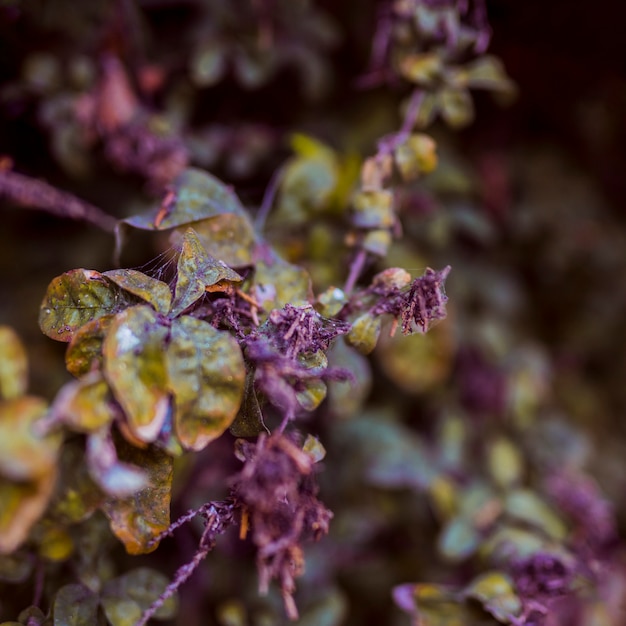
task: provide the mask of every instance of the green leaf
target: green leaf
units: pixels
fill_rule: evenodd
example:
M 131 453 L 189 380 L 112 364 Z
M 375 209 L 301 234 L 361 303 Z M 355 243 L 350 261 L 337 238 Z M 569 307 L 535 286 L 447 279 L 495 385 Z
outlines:
M 74 550 L 74 542 L 68 530 L 57 523 L 47 520 L 43 520 L 37 527 L 35 531 L 35 540 L 38 545 L 38 553 L 40 557 L 48 561 L 57 562 L 61 562 L 67 560 Z
M 442 117 L 447 124 L 453 128 L 460 128 L 466 126 L 471 123 L 474 117 L 474 108 L 471 96 L 467 90 L 459 89 L 444 88 L 438 94 L 438 101 Z
M 109 520 L 112 531 L 124 545 L 129 554 L 141 554 L 153 551 L 159 544 L 154 539 L 169 527 L 171 490 L 173 471 L 173 459 L 153 446 L 143 450 L 135 447 L 118 438 L 115 442 L 118 457 L 122 462 L 140 467 L 148 474 L 149 486 L 127 498 L 110 498 L 105 501 L 102 508 Z
M 347 334 L 345 339 L 347 344 L 353 347 L 361 354 L 366 355 L 373 351 L 377 344 L 381 329 L 382 322 L 380 316 L 375 316 L 370 313 L 364 313 L 353 322 L 350 330 Z
M 33 426 L 47 412 L 47 404 L 43 399 L 29 396 L 22 397 L 0 403 L 0 475 L 11 479 L 20 481 L 32 479 L 44 476 L 54 468 L 61 442 L 61 434 L 39 435 L 34 431 Z
M 239 410 L 234 420 L 229 429 L 231 434 L 236 437 L 255 437 L 264 431 L 270 433 L 265 425 L 262 413 L 254 385 L 254 377 L 255 373 L 252 369 L 246 375 L 242 402 Z
M 506 564 L 513 558 L 523 559 L 532 555 L 540 551 L 546 551 L 550 547 L 547 541 L 536 533 L 529 530 L 507 526 L 503 526 L 496 529 L 480 547 L 480 553 L 482 557 L 487 558 L 493 563 Z
M 95 370 L 101 370 L 103 361 L 102 348 L 104 339 L 116 315 L 108 314 L 86 323 L 75 332 L 67 348 L 65 359 L 67 369 L 75 377 L 79 378 Z
M 245 210 L 231 188 L 213 176 L 201 170 L 193 168 L 189 168 L 180 173 L 172 185 L 172 194 L 171 199 L 166 206 L 159 207 L 150 215 L 135 216 L 122 220 L 121 224 L 126 224 L 142 230 L 166 230 L 179 226 L 191 223 L 205 218 L 212 217 L 226 213 L 245 214 Z
M 482 603 L 485 609 L 501 622 L 509 623 L 522 612 L 522 602 L 514 591 L 513 582 L 504 572 L 492 571 L 483 574 L 476 578 L 465 588 L 464 593 L 466 597 L 475 599 Z
M 97 615 L 98 607 L 98 596 L 86 587 L 79 584 L 70 584 L 60 588 L 56 595 L 53 608 L 54 622 L 54 626 L 93 626 L 98 623 Z
M 189 228 L 185 234 L 177 268 L 177 279 L 174 298 L 170 315 L 174 318 L 203 296 L 207 288 L 223 281 L 228 282 L 240 282 L 243 278 L 231 269 L 223 262 L 216 259 L 207 253 L 194 230 Z
M 18 397 L 26 392 L 28 380 L 28 365 L 26 352 L 16 333 L 9 326 L 0 326 L 0 400 L 5 399 L 10 399 Z
M 296 393 L 296 397 L 301 407 L 307 411 L 312 411 L 316 409 L 326 397 L 327 390 L 327 386 L 325 382 L 319 379 L 311 379 L 302 382 Z
M 276 69 L 277 61 L 276 52 L 272 46 L 250 50 L 240 47 L 237 52 L 233 57 L 233 65 L 234 73 L 237 79 L 242 86 L 247 89 L 255 89 L 267 82 Z
M 229 333 L 217 330 L 205 322 L 185 315 L 172 323 L 171 336 L 165 355 L 170 389 L 175 399 L 174 427 L 177 436 L 184 448 L 199 450 L 218 437 L 232 424 L 242 402 L 246 373 L 243 357 L 238 343 Z
M 460 593 L 441 585 L 429 584 L 406 584 L 395 587 L 393 591 L 394 600 L 398 606 L 416 618 L 416 623 L 420 626 L 494 626 L 494 620 L 475 607 L 466 605 Z
M 509 516 L 535 526 L 539 528 L 545 532 L 547 536 L 557 540 L 564 540 L 567 535 L 567 528 L 564 523 L 550 506 L 544 501 L 534 492 L 528 489 L 517 489 L 508 493 L 505 500 L 505 513 Z
M 381 257 L 386 257 L 392 242 L 392 236 L 389 229 L 374 229 L 367 232 L 362 242 L 362 248 L 366 251 L 374 255 Z
M 165 283 L 149 276 L 139 271 L 130 269 L 119 269 L 105 272 L 102 274 L 123 289 L 152 305 L 156 311 L 162 314 L 167 314 L 170 308 L 171 302 L 171 292 L 169 286 Z
M 288 303 L 294 306 L 301 306 L 312 301 L 311 280 L 309 274 L 301 267 L 288 263 L 276 255 L 270 262 L 260 261 L 256 264 L 250 293 L 266 312 L 282 308 Z
M 345 623 L 349 608 L 348 600 L 344 594 L 337 589 L 331 589 L 330 591 L 326 591 L 322 597 L 307 608 L 297 622 L 299 626 L 340 626 Z
M 140 619 L 142 615 L 142 611 L 138 604 L 132 600 L 124 598 L 106 597 L 102 597 L 100 602 L 109 624 L 112 626 L 134 626 Z
M 303 452 L 307 453 L 313 460 L 314 464 L 324 459 L 326 455 L 326 451 L 324 447 L 317 437 L 310 434 L 307 435 L 302 448 Z
M 47 619 L 45 614 L 39 607 L 31 605 L 20 612 L 18 619 L 20 624 L 28 626 L 50 626 L 51 622 Z
M 32 572 L 34 564 L 34 560 L 31 555 L 25 551 L 18 551 L 11 554 L 0 555 L 0 581 L 16 584 L 25 582 Z
M 516 85 L 507 75 L 502 63 L 497 57 L 490 55 L 483 55 L 463 68 L 466 76 L 466 83 L 469 88 L 487 89 L 493 91 L 499 91 L 509 94 L 514 95 L 516 91 Z
M 455 349 L 455 341 L 454 330 L 451 324 L 444 321 L 430 329 L 427 334 L 419 333 L 408 336 L 397 333 L 392 337 L 389 332 L 383 331 L 376 350 L 376 357 L 383 371 L 394 384 L 409 394 L 418 394 L 427 392 L 439 386 L 446 381 L 454 365 Z
M 353 380 L 341 381 L 328 380 L 328 407 L 331 414 L 340 417 L 352 417 L 361 409 L 370 392 L 372 384 L 372 375 L 370 363 L 365 357 L 356 350 L 348 346 L 343 338 L 339 338 L 332 346 L 328 354 L 330 366 L 348 370 L 353 376 Z
M 199 221 L 193 223 L 193 228 L 204 249 L 210 255 L 232 267 L 241 267 L 253 264 L 253 255 L 256 245 L 256 236 L 251 222 L 247 215 L 229 213 L 220 215 Z M 174 245 L 178 245 L 178 240 L 186 234 L 187 226 L 174 229 L 170 239 Z
M 481 536 L 470 519 L 459 516 L 451 520 L 444 526 L 438 539 L 438 551 L 449 561 L 456 562 L 464 560 L 472 555 L 477 549 L 481 540 Z
M 334 151 L 322 143 L 305 135 L 297 134 L 292 137 L 292 145 L 297 155 L 288 161 L 282 176 L 276 213 L 271 220 L 281 224 L 303 224 L 313 215 L 331 208 L 340 180 L 340 162 Z
M 405 181 L 413 180 L 424 174 L 430 173 L 436 168 L 437 164 L 436 144 L 432 137 L 421 133 L 411 135 L 401 144 L 396 149 L 394 154 L 396 165 Z
M 146 442 L 155 441 L 165 421 L 169 405 L 169 395 L 167 391 L 167 378 L 164 357 L 164 352 L 169 329 L 160 321 L 157 313 L 150 307 L 143 304 L 128 309 L 118 315 L 112 323 L 103 345 L 104 363 L 104 373 L 116 398 L 125 412 L 131 432 L 139 439 Z
M 428 86 L 439 77 L 443 70 L 442 60 L 440 56 L 436 51 L 431 53 L 411 54 L 405 56 L 400 63 L 400 72 L 403 77 L 410 81 L 420 85 Z
M 350 448 L 353 462 L 356 466 L 362 468 L 363 474 L 368 482 L 376 486 L 393 488 L 410 487 L 421 489 L 426 488 L 437 474 L 433 460 L 425 444 L 410 430 L 402 425 L 376 415 L 362 415 L 357 419 L 338 423 L 335 430 L 336 436 Z
M 330 286 L 316 298 L 315 309 L 324 317 L 335 317 L 348 301 L 346 294 L 340 288 Z
M 352 221 L 356 227 L 366 229 L 389 229 L 396 223 L 396 217 L 394 211 L 394 195 L 392 191 L 388 190 L 368 190 L 358 192 L 354 197 L 352 203 L 353 208 Z
M 206 172 L 193 168 L 188 168 L 181 172 L 173 183 L 171 194 L 167 197 L 163 205 L 146 215 L 134 216 L 120 221 L 117 225 L 115 235 L 116 240 L 115 253 L 115 258 L 119 259 L 127 226 L 143 230 L 154 231 L 168 230 L 177 227 L 187 225 L 200 220 L 225 214 L 233 214 L 246 216 L 245 210 L 231 188 Z
M 190 72 L 192 82 L 197 86 L 202 88 L 212 86 L 219 82 L 223 76 L 227 68 L 226 61 L 226 48 L 224 42 L 212 38 L 202 42 L 200 46 L 193 52 L 190 62 Z
M 110 283 L 103 275 L 96 271 L 83 269 L 75 269 L 56 277 L 49 285 L 45 296 L 40 308 L 39 323 L 42 332 L 54 340 L 67 342 L 71 340 L 77 330 L 86 323 L 108 314 L 120 311 L 128 304 L 128 300 L 121 295 L 118 288 Z
M 125 599 L 133 601 L 142 613 L 147 610 L 158 597 L 163 593 L 170 582 L 166 576 L 155 570 L 143 567 L 131 571 L 104 584 L 101 595 L 103 600 L 121 600 Z M 169 597 L 155 614 L 154 619 L 171 619 L 177 614 L 177 600 L 176 596 Z M 118 622 L 119 626 L 123 626 L 127 622 Z M 111 620 L 114 626 L 117 624 Z M 134 626 L 134 622 L 129 625 Z
M 503 488 L 509 488 L 521 481 L 524 469 L 524 462 L 521 454 L 519 450 L 508 438 L 502 437 L 498 437 L 488 446 L 488 455 L 487 460 L 490 474 L 494 482 L 499 486 Z
M 423 95 L 417 116 L 415 127 L 418 128 L 427 128 L 434 120 L 439 111 L 439 101 L 436 92 L 428 92 Z
M 68 525 L 87 520 L 102 503 L 104 497 L 100 489 L 96 486 L 88 472 L 84 457 L 84 443 L 77 438 L 66 441 L 63 447 L 63 452 L 58 463 L 60 472 L 55 495 L 50 507 L 52 517 Z

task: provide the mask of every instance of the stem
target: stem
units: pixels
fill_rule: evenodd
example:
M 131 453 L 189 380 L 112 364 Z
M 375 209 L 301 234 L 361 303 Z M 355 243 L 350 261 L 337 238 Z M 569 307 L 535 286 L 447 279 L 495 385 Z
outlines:
M 367 253 L 364 249 L 360 249 L 351 264 L 349 274 L 344 287 L 344 291 L 347 295 L 352 292 L 363 270 L 367 257 Z
M 60 190 L 43 181 L 14 172 L 0 166 L 0 195 L 23 207 L 42 209 L 57 216 L 89 222 L 109 233 L 113 233 L 117 222 L 116 218 L 105 213 L 100 209 L 83 200 L 69 193 Z
M 199 547 L 191 562 L 185 564 L 176 571 L 173 581 L 167 586 L 163 592 L 143 614 L 134 626 L 145 626 L 164 604 L 178 589 L 184 582 L 188 580 L 215 545 L 216 536 L 224 532 L 232 523 L 232 512 L 230 508 L 226 510 L 217 503 L 209 502 L 202 506 L 196 511 L 190 510 L 172 525 L 163 535 L 167 535 L 173 530 L 191 519 L 197 514 L 206 515 L 206 525 L 199 542 Z
M 273 205 L 279 183 L 280 183 L 284 172 L 284 166 L 274 172 L 266 188 L 262 202 L 255 219 L 255 229 L 260 233 L 264 230 L 265 223 Z
M 283 433 L 288 423 L 293 420 L 294 416 L 294 412 L 293 409 L 291 409 L 286 411 L 280 424 L 277 431 L 280 435 L 281 434 Z
M 143 614 L 135 626 L 145 626 L 148 622 L 163 605 L 194 572 L 202 561 L 206 557 L 213 547 L 212 542 L 208 541 L 212 528 L 208 524 L 203 533 L 201 540 L 201 547 L 194 556 L 191 562 L 182 566 L 177 570 L 173 581 L 168 585 L 164 591 Z

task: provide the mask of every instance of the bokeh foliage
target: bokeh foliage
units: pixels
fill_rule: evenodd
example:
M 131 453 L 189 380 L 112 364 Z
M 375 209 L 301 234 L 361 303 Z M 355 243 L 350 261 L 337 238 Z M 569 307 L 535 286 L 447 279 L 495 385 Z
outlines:
M 499 59 L 487 51 L 491 34 L 483 2 L 408 0 L 340 5 L 309 1 L 13 2 L 0 6 L 1 128 L 0 195 L 8 196 L 2 256 L 7 275 L 0 302 L 0 621 L 25 625 L 142 624 L 150 617 L 171 623 L 237 626 L 287 623 L 350 625 L 621 624 L 626 574 L 623 564 L 623 383 L 621 280 L 626 264 L 622 230 L 589 181 L 558 151 L 525 144 L 512 151 L 498 135 L 506 116 L 475 91 L 487 91 L 501 104 L 511 103 L 518 90 Z M 87 226 L 13 208 L 13 204 L 38 204 L 35 192 L 11 193 L 11 167 L 82 196 L 116 217 L 115 232 L 104 235 Z M 28 360 L 36 396 L 28 393 Z

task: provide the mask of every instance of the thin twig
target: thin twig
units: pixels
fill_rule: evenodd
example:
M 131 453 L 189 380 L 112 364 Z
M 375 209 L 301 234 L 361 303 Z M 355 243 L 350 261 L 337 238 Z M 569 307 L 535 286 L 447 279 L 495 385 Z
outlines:
M 349 274 L 344 287 L 344 293 L 348 295 L 352 292 L 363 270 L 367 257 L 367 253 L 364 249 L 360 249 L 351 264 Z
M 222 533 L 233 523 L 232 512 L 232 505 L 224 502 L 208 502 L 196 510 L 190 510 L 176 521 L 163 533 L 159 535 L 158 540 L 168 535 L 177 528 L 188 522 L 198 514 L 206 518 L 206 524 L 200 540 L 199 547 L 192 560 L 178 568 L 172 581 L 161 594 L 143 614 L 134 626 L 145 626 L 169 598 L 174 595 L 181 585 L 190 578 L 199 565 L 214 547 L 217 536 Z
M 262 202 L 255 219 L 255 226 L 258 233 L 260 233 L 264 230 L 265 223 L 273 205 L 276 194 L 284 172 L 284 167 L 281 167 L 274 172 L 266 188 Z
M 21 206 L 29 208 L 39 208 L 58 216 L 78 220 L 89 222 L 107 232 L 113 233 L 117 222 L 116 218 L 105 213 L 95 206 L 67 192 L 62 191 L 45 182 L 4 168 L 0 168 L 0 195 Z
M 135 626 L 145 626 L 148 622 L 158 611 L 163 605 L 193 573 L 211 550 L 213 546 L 210 537 L 213 529 L 208 523 L 201 538 L 201 546 L 195 554 L 191 562 L 187 563 L 179 568 L 176 572 L 173 581 L 168 585 L 164 591 L 143 614 Z

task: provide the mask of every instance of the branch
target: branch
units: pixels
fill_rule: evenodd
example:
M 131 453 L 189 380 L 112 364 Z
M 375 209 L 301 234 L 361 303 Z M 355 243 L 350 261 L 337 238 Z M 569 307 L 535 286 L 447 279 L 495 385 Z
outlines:
M 89 222 L 107 232 L 113 233 L 118 219 L 105 213 L 100 209 L 69 193 L 60 190 L 43 181 L 20 174 L 7 169 L 6 165 L 0 164 L 0 197 L 4 197 L 16 204 L 28 208 L 35 208 L 42 209 L 57 216 Z

